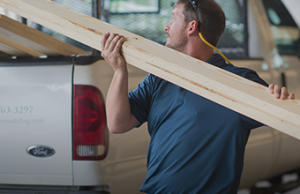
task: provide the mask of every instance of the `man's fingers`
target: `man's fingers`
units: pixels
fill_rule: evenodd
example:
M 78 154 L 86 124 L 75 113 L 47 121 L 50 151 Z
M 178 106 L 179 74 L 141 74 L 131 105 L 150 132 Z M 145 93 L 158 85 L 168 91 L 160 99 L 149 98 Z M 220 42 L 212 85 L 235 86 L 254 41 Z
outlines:
M 113 52 L 119 52 L 124 41 L 124 37 L 123 36 L 119 36 L 116 44 L 114 48 Z
M 106 60 L 107 60 L 112 57 L 114 58 L 115 57 L 119 55 L 120 49 L 122 44 L 124 40 L 124 37 L 114 33 L 113 34 L 107 33 L 106 32 L 103 36 L 102 43 L 102 49 L 101 56 Z
M 290 93 L 288 97 L 288 99 L 293 100 L 295 99 L 295 97 L 294 93 Z
M 122 68 L 126 67 L 126 63 L 120 52 L 121 47 L 124 41 L 124 37 L 119 35 L 120 34 L 115 34 L 105 33 L 101 42 L 103 48 L 101 54 L 101 55 L 106 61 L 106 62 L 110 64 L 114 70 L 119 69 L 117 68 Z
M 282 89 L 279 85 L 275 84 L 276 85 L 271 86 L 271 90 L 272 90 L 273 87 L 273 91 L 270 91 L 272 95 L 273 94 L 275 98 L 279 99 L 283 99 L 283 100 L 287 98 L 288 94 L 288 92 L 286 88 L 287 87 L 282 87 Z
M 282 87 L 281 90 L 280 99 L 284 100 L 285 99 L 288 97 L 288 92 L 286 87 Z
M 104 46 L 104 50 L 106 51 L 107 50 L 111 52 L 112 45 L 111 44 L 116 35 L 117 34 L 112 33 L 114 34 L 110 34 L 107 39 Z
M 115 35 L 110 39 L 107 40 L 106 49 L 109 53 L 115 53 L 119 52 L 120 48 L 121 47 L 117 45 L 119 40 L 120 39 L 123 37 L 117 34 L 113 34 Z M 116 48 L 117 47 L 119 48 Z
M 288 89 L 285 87 L 280 87 L 280 86 L 276 84 L 274 85 L 275 84 L 270 84 L 268 88 L 269 88 L 270 95 L 271 93 L 275 98 L 285 100 L 285 99 L 289 99 L 291 100 L 295 99 L 295 95 L 292 93 L 289 94 Z
M 115 47 L 119 46 L 117 45 L 120 38 L 121 40 L 121 36 L 117 34 L 116 34 L 112 40 L 110 44 L 109 50 L 112 52 L 119 52 L 119 49 Z
M 110 33 L 108 32 L 104 34 L 101 41 L 102 51 L 105 49 L 105 45 L 108 37 L 109 37 Z
M 269 86 L 269 90 L 271 94 L 274 94 L 274 84 L 270 84 Z
M 275 98 L 280 98 L 281 94 L 281 87 L 280 86 L 276 84 L 274 87 L 274 94 Z

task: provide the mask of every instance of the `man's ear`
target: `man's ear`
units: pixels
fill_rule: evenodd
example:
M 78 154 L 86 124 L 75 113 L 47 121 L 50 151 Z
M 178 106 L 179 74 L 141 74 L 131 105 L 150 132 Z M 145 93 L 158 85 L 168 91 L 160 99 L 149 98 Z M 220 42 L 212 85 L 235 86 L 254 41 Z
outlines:
M 190 21 L 187 26 L 187 31 L 189 35 L 194 34 L 196 31 L 198 35 L 198 27 L 197 29 L 198 24 L 196 20 L 192 20 L 194 21 Z

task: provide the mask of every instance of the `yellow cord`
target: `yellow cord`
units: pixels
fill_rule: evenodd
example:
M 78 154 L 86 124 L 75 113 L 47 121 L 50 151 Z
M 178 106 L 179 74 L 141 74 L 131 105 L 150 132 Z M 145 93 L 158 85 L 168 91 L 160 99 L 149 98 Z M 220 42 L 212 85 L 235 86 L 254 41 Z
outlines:
M 203 42 L 218 52 L 229 64 L 233 64 L 224 56 L 226 55 L 223 55 L 223 53 L 217 49 L 217 48 L 212 45 L 207 41 L 205 39 L 202 35 L 200 31 L 199 35 Z

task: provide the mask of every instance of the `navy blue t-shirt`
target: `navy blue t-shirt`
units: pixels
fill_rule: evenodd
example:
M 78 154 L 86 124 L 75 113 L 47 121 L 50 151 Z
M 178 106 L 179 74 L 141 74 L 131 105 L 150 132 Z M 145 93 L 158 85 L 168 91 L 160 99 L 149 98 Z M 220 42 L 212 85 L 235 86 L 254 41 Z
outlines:
M 213 194 L 226 193 L 230 194 L 237 193 L 243 166 L 244 151 L 251 129 L 261 126 L 262 124 L 200 96 L 162 79 L 150 74 L 148 74 L 135 90 L 129 93 L 129 97 L 132 113 L 138 120 L 141 124 L 148 121 L 148 129 L 151 139 L 148 151 L 147 166 L 147 173 L 145 181 L 139 191 L 152 194 L 156 193 L 165 194 Z M 217 54 L 207 62 L 241 76 L 262 84 L 267 85 L 254 71 L 244 68 L 239 68 L 225 62 L 221 56 Z

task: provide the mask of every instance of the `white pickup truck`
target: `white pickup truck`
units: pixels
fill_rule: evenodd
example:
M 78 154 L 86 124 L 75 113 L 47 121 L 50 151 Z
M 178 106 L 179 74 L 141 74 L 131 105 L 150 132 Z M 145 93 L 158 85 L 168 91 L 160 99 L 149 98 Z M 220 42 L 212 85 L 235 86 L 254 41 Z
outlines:
M 109 193 L 116 194 L 123 193 L 127 194 L 140 193 L 139 188 L 143 182 L 146 172 L 146 161 L 149 138 L 146 124 L 123 135 L 110 134 L 106 126 L 105 107 L 105 98 L 113 73 L 111 68 L 100 56 L 71 56 L 69 57 L 21 58 L 0 59 L 0 193 Z M 257 71 L 262 78 L 269 83 L 275 83 L 286 86 L 300 98 L 300 34 L 299 29 L 291 16 L 280 0 L 217 0 L 225 11 L 227 19 L 226 30 L 219 46 L 220 50 L 229 57 L 235 66 L 247 67 Z M 246 150 L 245 163 L 240 188 L 246 188 L 253 187 L 256 182 L 267 179 L 278 186 L 281 181 L 280 176 L 285 173 L 294 171 L 299 173 L 300 165 L 300 141 L 295 139 L 269 127 L 262 127 L 252 131 Z M 129 90 L 133 90 L 147 73 L 128 65 L 129 71 Z M 231 42 L 237 42 L 240 46 L 236 47 L 226 46 L 226 39 L 229 35 Z

